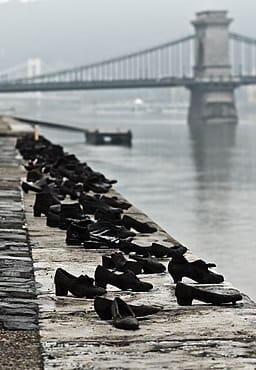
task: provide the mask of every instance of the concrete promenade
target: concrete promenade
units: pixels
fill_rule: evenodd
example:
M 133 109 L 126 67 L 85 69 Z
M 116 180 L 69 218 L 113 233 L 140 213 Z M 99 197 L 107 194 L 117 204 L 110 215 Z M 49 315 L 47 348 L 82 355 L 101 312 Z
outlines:
M 12 121 L 11 135 L 9 122 L 0 118 L 0 130 L 5 136 L 0 136 L 0 298 L 0 370 L 19 369 L 60 369 L 66 370 L 113 369 L 256 369 L 256 305 L 243 293 L 243 301 L 235 305 L 216 307 L 194 301 L 192 306 L 178 306 L 174 293 L 175 286 L 169 273 L 140 275 L 141 280 L 151 282 L 154 287 L 149 293 L 121 291 L 108 285 L 106 298 L 121 296 L 127 303 L 140 304 L 155 304 L 163 306 L 163 310 L 156 314 L 140 320 L 140 330 L 133 332 L 120 330 L 113 327 L 109 322 L 101 321 L 94 310 L 92 299 L 64 298 L 55 298 L 53 279 L 56 267 L 62 267 L 74 275 L 87 274 L 93 277 L 96 266 L 101 263 L 101 255 L 112 250 L 87 250 L 82 247 L 67 246 L 65 242 L 65 231 L 47 227 L 45 217 L 33 218 L 34 193 L 22 194 L 19 184 L 25 174 L 21 166 L 22 162 L 14 148 L 16 140 L 14 136 L 15 124 L 19 135 L 29 128 Z M 153 241 L 172 247 L 176 241 L 157 224 L 157 232 L 150 234 L 137 234 L 135 241 L 142 245 L 150 245 Z M 229 283 L 214 285 L 200 285 L 189 281 L 192 285 L 216 292 L 227 293 L 238 291 Z M 124 212 L 156 225 L 155 223 L 139 210 L 133 207 Z M 196 258 L 189 249 L 185 256 L 191 261 Z M 165 258 L 160 261 L 167 266 L 169 259 Z M 122 196 L 111 189 L 110 195 Z M 43 368 L 41 362 L 41 355 L 43 360 Z

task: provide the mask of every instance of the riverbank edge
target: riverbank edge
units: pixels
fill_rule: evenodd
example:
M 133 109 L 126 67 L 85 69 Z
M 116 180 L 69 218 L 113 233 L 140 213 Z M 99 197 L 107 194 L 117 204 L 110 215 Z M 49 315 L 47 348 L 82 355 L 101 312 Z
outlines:
M 44 368 L 47 369 L 57 368 L 62 369 L 65 363 L 68 365 L 64 369 L 71 369 L 71 365 L 66 362 L 68 358 L 63 357 L 63 359 L 56 357 L 56 351 L 59 351 L 59 346 L 65 343 L 71 347 L 74 342 L 74 337 L 71 341 L 70 338 L 59 338 L 59 343 L 56 343 L 56 339 L 52 335 L 52 330 L 54 329 L 54 325 L 49 325 L 47 321 L 49 319 L 49 316 L 47 320 L 46 314 L 49 314 L 49 307 L 44 311 L 43 307 L 44 305 L 43 301 L 47 298 L 53 299 L 52 293 L 47 292 L 46 294 L 44 289 L 37 288 L 37 292 L 39 293 L 38 299 L 38 303 L 40 307 L 39 324 L 41 335 L 40 339 L 40 343 L 44 359 Z M 30 241 L 32 245 L 33 262 L 33 266 L 37 265 L 36 266 L 37 271 L 40 264 L 39 257 L 43 255 L 42 253 L 47 254 L 51 249 L 47 250 L 47 245 L 45 242 L 47 238 L 50 246 L 50 237 L 52 240 L 52 230 L 43 225 L 44 220 L 42 218 L 33 221 L 31 210 L 33 198 L 30 194 L 25 196 L 22 201 L 23 207 L 25 207 L 26 216 L 26 220 L 28 231 Z M 239 339 L 244 346 L 246 346 L 246 342 L 249 348 L 250 347 L 253 342 L 253 333 L 251 330 L 249 333 L 249 326 L 245 325 L 243 327 L 243 334 L 240 334 L 240 337 L 236 337 L 239 332 L 239 327 L 241 330 L 241 317 L 246 317 L 247 323 L 248 325 L 248 319 L 252 324 L 253 318 L 251 310 L 254 309 L 255 311 L 255 304 L 247 297 L 243 294 L 244 302 L 244 307 L 239 306 L 239 313 L 235 314 L 233 313 L 238 312 L 237 309 L 227 308 L 226 313 L 229 311 L 237 318 L 239 322 L 236 327 L 235 320 L 234 323 L 236 335 L 234 337 L 227 335 L 227 339 L 230 342 L 229 345 L 231 349 L 231 342 L 235 342 L 239 343 Z M 192 350 L 191 339 L 188 339 L 187 335 L 184 334 L 182 338 L 173 337 L 165 340 L 168 341 L 173 342 L 173 345 L 170 344 L 169 351 L 175 352 L 176 360 L 177 362 L 177 349 L 175 349 L 179 343 L 183 342 L 182 346 L 184 347 L 190 345 Z M 6 363 L 4 367 L 1 367 L 1 361 L 0 363 L 0 369 L 28 369 L 37 369 L 37 366 L 43 366 L 40 362 L 40 357 L 39 353 L 35 354 L 35 352 L 31 360 L 35 360 L 37 356 L 38 364 L 35 367 L 35 365 L 28 367 L 22 367 L 22 364 L 17 362 L 16 367 L 5 367 L 8 366 Z M 126 335 L 118 333 L 118 337 L 112 337 L 113 342 L 111 346 L 112 354 L 113 356 L 113 351 L 116 351 L 118 356 L 117 347 L 125 340 L 129 342 Z M 20 159 L 17 158 L 15 151 L 13 151 L 13 148 L 9 148 L 15 153 L 15 161 L 17 161 L 17 166 L 19 170 L 15 169 L 15 184 L 16 188 L 22 177 L 24 177 L 24 173 L 21 169 L 20 164 L 21 164 Z M 145 361 L 143 366 L 143 361 L 142 357 L 138 352 L 137 357 L 134 361 L 139 361 L 140 365 L 140 368 L 151 368 Z M 206 312 L 205 307 L 201 308 L 204 312 L 204 317 L 200 319 L 203 320 L 203 325 L 207 325 L 207 323 L 212 318 Z M 175 308 L 172 306 L 170 311 L 170 308 L 166 309 L 165 316 L 170 314 L 170 312 L 175 310 L 181 314 L 184 310 L 184 308 L 176 307 Z M 168 352 L 165 345 L 160 341 L 159 342 L 157 352 L 158 354 L 161 353 Z M 57 231 L 54 235 L 56 235 L 56 244 L 59 244 L 63 242 L 63 233 Z M 254 368 L 256 361 L 252 363 L 252 354 L 250 355 L 248 354 L 246 360 L 246 364 L 253 367 L 246 367 L 249 368 Z M 99 343 L 99 338 L 97 345 L 97 340 L 93 336 L 90 338 L 87 337 L 90 346 L 97 346 Z M 143 348 L 141 343 L 136 337 L 133 341 L 130 336 L 131 342 L 131 347 L 134 342 L 141 350 L 142 355 Z M 206 364 L 205 360 L 203 366 L 199 368 L 208 368 L 209 365 L 213 363 L 217 366 L 216 359 L 210 359 Z M 186 360 L 186 362 L 182 366 L 177 368 L 197 368 L 195 367 L 187 367 L 192 366 L 190 361 Z M 198 340 L 197 345 L 202 349 L 206 347 L 202 345 L 202 340 L 198 332 Z M 86 346 L 85 342 L 81 344 L 81 337 L 77 342 L 77 347 L 78 349 Z M 89 367 L 80 367 L 83 369 L 90 369 L 111 368 L 109 367 L 91 367 L 91 362 Z M 151 341 L 156 341 L 157 337 L 152 332 L 152 337 L 147 339 L 147 343 Z M 163 231 L 165 234 L 165 239 L 175 243 L 176 241 Z M 72 305 L 78 307 L 80 302 L 72 302 L 70 305 L 71 308 L 69 312 L 74 313 L 72 310 Z M 36 274 L 37 283 L 42 283 L 45 277 L 45 275 L 41 281 L 40 278 L 40 274 Z M 28 358 L 28 351 L 24 348 L 22 356 L 24 358 Z M 12 171 L 9 166 L 9 175 L 8 172 L 8 166 L 4 167 L 9 176 L 13 176 Z M 100 366 L 105 366 L 112 361 L 108 358 L 104 363 L 102 362 Z M 16 331 L 5 330 L 6 335 L 13 335 Z M 229 291 L 234 289 L 231 286 L 227 284 L 225 287 L 221 287 Z M 244 334 L 247 327 L 248 330 L 247 343 L 244 338 Z M 158 368 L 164 368 L 164 362 L 166 361 L 161 361 Z M 222 308 L 217 308 L 213 310 L 216 314 L 217 311 L 222 312 Z M 56 317 L 58 315 L 58 310 L 50 313 Z M 22 338 L 23 331 L 18 331 L 18 337 Z M 119 353 L 120 359 L 119 365 L 122 366 L 123 354 L 121 357 Z M 61 315 L 63 315 L 63 308 L 62 306 L 60 314 L 58 321 L 60 320 Z M 193 307 L 190 312 L 193 312 L 192 317 L 195 313 L 196 309 Z M 153 325 L 157 324 L 158 318 L 153 320 Z M 39 335 L 38 337 L 36 334 L 35 338 L 38 346 Z M 9 143 L 9 145 L 13 145 L 14 141 L 14 137 Z M 1 342 L 4 342 L 5 340 L 1 332 Z M 124 369 L 132 369 L 132 367 L 117 367 Z M 48 325 L 48 331 L 47 336 L 45 329 L 46 325 Z M 91 314 L 91 310 L 90 306 L 86 312 Z M 9 346 L 9 348 L 14 346 L 13 340 Z M 190 315 L 189 314 L 189 310 L 185 309 L 186 315 Z M 140 212 L 143 217 L 146 216 L 138 210 L 135 212 Z M 58 305 L 60 304 L 56 300 L 54 304 Z M 223 363 L 226 363 L 225 357 L 223 357 Z M 240 348 L 238 345 L 237 350 L 238 354 Z M 21 188 L 19 188 L 20 193 L 22 198 Z M 151 352 L 156 354 L 156 349 Z M 198 361 L 200 362 L 201 357 L 199 355 Z M 66 318 L 63 322 L 66 326 Z M 79 328 L 79 320 L 77 320 L 77 324 Z M 111 336 L 107 339 L 111 342 Z M 103 338 L 103 346 L 106 339 Z M 175 358 L 173 358 L 173 364 L 175 364 Z M 192 254 L 190 254 L 190 258 L 194 259 L 193 258 Z M 76 249 L 78 255 L 80 251 Z M 213 340 L 212 339 L 209 335 L 209 340 Z M 213 345 L 209 343 L 210 348 Z M 230 353 L 230 356 L 233 357 L 233 354 Z M 95 320 L 95 316 L 91 317 Z M 185 329 L 189 330 L 189 326 Z M 38 333 L 37 329 L 34 333 Z M 218 333 L 216 333 L 216 337 L 218 337 Z M 160 357 L 162 358 L 165 356 L 161 355 Z M 243 368 L 239 366 L 235 368 Z M 173 283 L 168 285 L 172 285 L 173 290 Z M 51 306 L 50 311 L 53 311 Z M 223 312 L 223 316 L 225 316 L 224 311 Z M 83 304 L 87 304 L 84 301 Z M 90 316 L 89 318 L 89 324 L 90 322 Z M 29 333 L 33 333 L 30 330 Z M 109 355 L 107 352 L 106 356 Z M 23 231 L 25 229 L 22 227 Z M 30 339 L 34 336 L 32 335 Z M 5 341 L 8 343 L 8 340 Z M 50 319 L 52 319 L 51 315 Z M 158 359 L 158 355 L 156 356 Z M 174 314 L 177 315 L 178 313 Z M 24 215 L 24 209 L 23 212 Z M 28 245 L 28 239 L 27 242 Z

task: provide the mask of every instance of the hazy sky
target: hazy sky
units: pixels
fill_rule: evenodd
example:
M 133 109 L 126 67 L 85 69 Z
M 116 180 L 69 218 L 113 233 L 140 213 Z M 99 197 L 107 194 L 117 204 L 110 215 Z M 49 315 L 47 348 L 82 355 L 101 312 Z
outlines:
M 190 21 L 195 17 L 195 12 L 205 10 L 227 10 L 234 21 L 231 27 L 234 31 L 256 38 L 255 16 L 256 12 L 256 0 L 101 0 L 9 0 L 0 0 L 0 70 L 23 62 L 30 57 L 41 57 L 48 65 L 65 66 L 74 66 L 96 61 L 126 53 L 191 34 L 193 30 Z

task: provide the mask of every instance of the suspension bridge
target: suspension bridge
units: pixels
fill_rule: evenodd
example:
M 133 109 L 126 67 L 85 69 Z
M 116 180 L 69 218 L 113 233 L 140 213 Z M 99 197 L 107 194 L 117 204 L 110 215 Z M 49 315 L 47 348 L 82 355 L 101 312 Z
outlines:
M 161 88 L 184 87 L 190 90 L 189 122 L 237 122 L 237 113 L 234 95 L 234 90 L 240 86 L 256 84 L 256 39 L 245 36 L 229 31 L 229 26 L 232 20 L 227 16 L 227 11 L 205 11 L 196 14 L 196 18 L 192 23 L 195 30 L 194 34 L 149 48 L 125 55 L 79 67 L 41 74 L 36 65 L 30 69 L 30 74 L 14 79 L 12 71 L 0 73 L 0 93 L 47 91 L 87 90 L 146 88 Z

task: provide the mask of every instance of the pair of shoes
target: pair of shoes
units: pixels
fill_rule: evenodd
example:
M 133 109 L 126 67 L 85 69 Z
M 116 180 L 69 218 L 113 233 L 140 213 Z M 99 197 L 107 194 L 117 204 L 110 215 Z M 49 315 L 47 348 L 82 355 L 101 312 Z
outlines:
M 220 305 L 229 303 L 236 304 L 236 301 L 242 300 L 241 294 L 223 294 L 215 293 L 203 290 L 178 282 L 175 289 L 175 295 L 177 299 L 177 304 L 184 306 L 188 306 L 192 305 L 193 298 L 194 299 L 207 303 L 215 305 Z
M 122 225 L 126 227 L 128 229 L 132 228 L 141 233 L 153 233 L 157 231 L 157 228 L 153 226 L 149 226 L 151 225 L 146 222 L 143 222 L 139 221 L 132 217 L 128 215 L 124 215 L 122 219 Z
M 197 260 L 193 262 L 188 262 L 184 256 L 180 255 L 176 255 L 176 256 L 172 258 L 168 265 L 168 270 L 172 277 L 175 283 L 182 280 L 183 277 L 187 277 L 199 283 L 204 284 L 208 284 L 221 283 L 224 281 L 224 277 L 209 270 L 208 267 L 215 267 L 216 265 L 212 263 L 208 264 L 202 260 Z
M 142 282 L 132 271 L 128 270 L 122 274 L 116 274 L 110 271 L 102 266 L 98 265 L 95 271 L 95 284 L 100 287 L 106 288 L 106 285 L 109 284 L 114 286 L 122 290 L 127 290 L 131 289 L 132 291 L 141 292 L 148 291 L 152 289 L 153 285 L 147 282 Z
M 96 312 L 102 320 L 112 320 L 113 325 L 117 328 L 127 330 L 135 330 L 139 329 L 139 323 L 136 317 L 140 317 L 150 315 L 156 313 L 161 310 L 161 308 L 152 306 L 144 305 L 137 306 L 133 305 L 129 305 L 124 301 L 121 298 L 117 297 L 112 301 L 106 298 L 96 297 L 94 301 L 94 308 Z
M 102 258 L 102 266 L 108 269 L 114 269 L 118 271 L 124 272 L 128 270 L 132 271 L 135 274 L 141 274 L 142 272 L 142 267 L 138 262 L 132 261 L 128 261 L 121 252 L 117 252 L 109 255 L 103 255 Z
M 116 243 L 116 247 L 118 247 L 123 253 L 128 254 L 134 252 L 139 255 L 147 257 L 150 253 L 151 256 L 155 256 L 157 258 L 168 257 L 172 257 L 178 255 L 176 254 L 182 255 L 187 252 L 187 248 L 181 245 L 179 245 L 171 247 L 167 247 L 163 245 L 156 243 L 152 243 L 152 245 L 150 246 L 143 247 L 129 241 L 125 241 L 119 240 Z
M 96 297 L 94 301 L 94 306 L 95 310 L 99 317 L 103 320 L 110 320 L 112 319 L 111 306 L 113 302 L 112 300 L 106 298 L 100 297 Z M 132 310 L 134 313 L 136 317 L 142 317 L 154 314 L 162 310 L 162 307 L 158 306 L 144 305 L 135 305 L 129 304 L 129 306 Z
M 106 202 L 105 203 L 105 199 L 96 195 L 92 196 L 84 193 L 83 191 L 80 195 L 79 200 L 80 204 L 82 205 L 85 212 L 89 214 L 95 214 L 96 211 L 99 210 L 107 212 L 110 214 L 116 215 L 120 218 L 120 214 L 122 213 L 122 209 L 121 208 L 112 206 Z
M 135 233 L 128 230 L 123 226 L 114 225 L 110 222 L 104 221 L 98 221 L 94 223 L 93 223 L 89 226 L 89 230 L 92 235 L 95 236 L 99 235 L 100 236 L 110 236 L 122 239 L 124 239 L 135 236 L 136 235 Z
M 67 296 L 68 292 L 69 292 L 76 297 L 81 298 L 85 297 L 88 298 L 94 298 L 95 296 L 99 296 L 105 294 L 106 292 L 105 288 L 94 286 L 94 279 L 89 277 L 86 275 L 80 275 L 78 278 L 61 268 L 57 268 L 54 279 L 55 291 L 57 296 Z
M 143 270 L 144 274 L 162 273 L 163 272 L 166 270 L 165 266 L 161 263 L 155 258 L 153 258 L 149 253 L 147 257 L 140 256 L 135 254 L 130 254 L 129 257 L 137 261 L 141 266 Z

